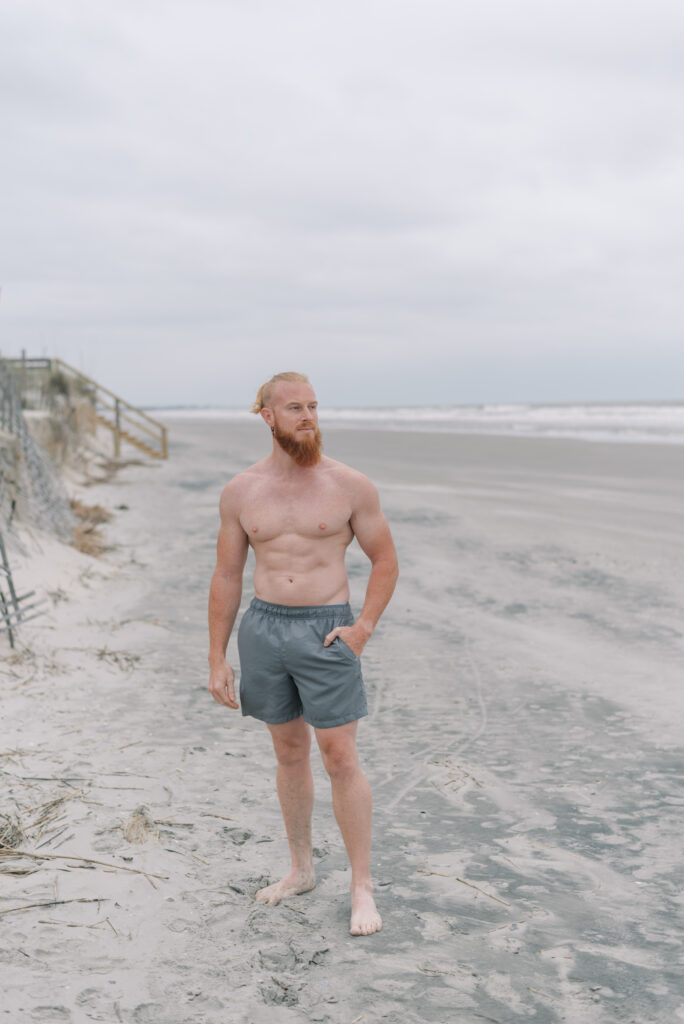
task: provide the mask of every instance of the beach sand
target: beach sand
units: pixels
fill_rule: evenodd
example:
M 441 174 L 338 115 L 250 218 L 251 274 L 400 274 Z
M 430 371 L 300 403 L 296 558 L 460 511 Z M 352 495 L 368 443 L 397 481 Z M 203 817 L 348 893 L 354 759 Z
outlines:
M 63 860 L 2 859 L 0 1020 L 42 1022 L 122 1021 L 126 1024 L 419 1022 L 575 1024 L 684 1022 L 682 971 L 683 784 L 684 448 L 334 429 L 323 430 L 327 453 L 368 473 L 377 482 L 398 548 L 402 572 L 399 588 L 363 658 L 371 714 L 358 730 L 361 754 L 375 797 L 374 872 L 384 931 L 368 939 L 348 936 L 348 869 L 323 770 L 316 758 L 315 852 L 318 888 L 275 909 L 255 904 L 254 891 L 286 870 L 287 848 L 275 791 L 271 743 L 263 725 L 214 704 L 207 691 L 206 597 L 213 564 L 221 484 L 269 450 L 264 424 L 173 421 L 168 463 L 126 467 L 110 482 L 77 490 L 83 501 L 102 503 L 115 514 L 103 532 L 112 549 L 97 561 L 34 534 L 13 557 L 19 585 L 51 594 L 50 614 L 24 627 L 14 657 L 2 646 L 2 811 L 25 826 L 21 849 L 62 856 Z M 347 556 L 355 608 L 361 606 L 367 560 L 354 545 Z M 250 556 L 242 607 L 252 598 Z

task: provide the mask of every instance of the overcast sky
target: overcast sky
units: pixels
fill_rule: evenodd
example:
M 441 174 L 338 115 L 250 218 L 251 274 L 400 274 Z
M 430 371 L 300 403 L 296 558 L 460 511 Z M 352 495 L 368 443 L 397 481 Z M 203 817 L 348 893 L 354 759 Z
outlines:
M 133 402 L 246 406 L 261 381 L 283 368 L 309 372 L 325 405 L 683 398 L 684 7 L 680 0 L 506 0 L 502 2 L 442 0 L 116 0 L 8 0 L 0 13 L 0 104 L 2 135 L 0 214 L 0 352 L 59 355 Z

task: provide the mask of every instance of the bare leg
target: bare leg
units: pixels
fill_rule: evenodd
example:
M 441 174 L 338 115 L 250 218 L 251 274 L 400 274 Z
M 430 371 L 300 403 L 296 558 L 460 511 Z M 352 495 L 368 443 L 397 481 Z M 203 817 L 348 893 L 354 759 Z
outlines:
M 276 906 L 283 898 L 311 890 L 315 884 L 311 842 L 311 822 L 314 796 L 310 757 L 311 736 L 309 726 L 301 718 L 279 725 L 269 725 L 277 761 L 277 788 L 291 854 L 291 870 L 282 880 L 256 892 L 256 901 Z
M 350 934 L 355 935 L 369 935 L 382 929 L 382 921 L 375 904 L 370 873 L 370 861 L 372 818 L 372 797 L 369 784 L 360 767 L 356 745 L 357 721 L 329 729 L 316 729 L 316 736 L 326 769 L 331 779 L 333 809 L 344 840 L 352 871 Z

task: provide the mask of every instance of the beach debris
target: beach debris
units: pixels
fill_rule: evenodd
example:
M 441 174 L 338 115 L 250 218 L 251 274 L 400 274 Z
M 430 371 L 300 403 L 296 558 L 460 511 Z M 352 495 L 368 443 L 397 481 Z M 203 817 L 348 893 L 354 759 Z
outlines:
M 39 843 L 36 849 L 40 849 L 49 844 L 53 842 L 66 831 L 67 831 L 69 827 L 68 823 L 52 832 L 42 843 Z
M 89 472 L 89 478 L 84 482 L 83 486 L 88 487 L 111 482 L 120 470 L 132 466 L 138 467 L 150 465 L 143 460 L 139 459 L 113 459 L 101 457 L 93 468 Z M 93 469 L 99 470 L 96 476 Z
M 490 893 L 484 890 L 478 886 L 464 879 L 457 877 L 456 880 L 461 883 L 474 889 L 493 900 L 494 900 L 510 908 L 511 904 L 497 896 Z
M 222 833 L 228 837 L 233 844 L 240 846 L 245 844 L 255 834 L 250 831 L 237 828 L 230 828 L 225 825 L 222 829 Z
M 41 860 L 64 860 L 72 862 L 68 865 L 72 867 L 93 866 L 100 866 L 117 871 L 124 871 L 168 881 L 169 876 L 153 873 L 145 870 L 134 868 L 81 856 L 77 854 L 69 854 L 39 853 L 6 847 L 0 842 L 0 858 L 9 856 L 26 857 Z
M 455 975 L 457 972 L 449 968 L 442 968 L 434 967 L 428 964 L 419 965 L 417 969 L 424 973 L 430 975 Z
M 271 975 L 271 979 L 275 987 L 269 986 L 265 986 L 260 989 L 263 1002 L 267 1005 L 282 1005 L 291 1006 L 295 1005 L 300 1001 L 296 992 L 290 985 Z
M 80 796 L 84 791 L 76 790 L 28 808 L 20 808 L 23 820 L 17 816 L 11 817 L 6 814 L 0 814 L 0 870 L 3 874 L 19 876 L 33 873 L 39 869 L 38 865 L 28 866 L 15 859 L 9 860 L 10 851 L 17 851 L 21 844 L 27 842 L 34 844 L 39 840 L 36 850 L 53 843 L 61 837 L 61 842 L 57 844 L 57 848 L 69 839 L 73 838 L 73 834 L 64 837 L 64 833 L 69 831 L 70 825 L 65 819 L 64 803 L 69 800 Z M 29 820 L 31 815 L 35 815 L 34 820 Z
M 114 749 L 119 751 L 135 745 L 138 745 L 144 741 L 141 740 L 134 740 L 136 741 L 131 741 L 124 744 Z
M 135 809 L 123 825 L 123 831 L 124 837 L 128 843 L 142 844 L 150 837 L 157 838 L 159 833 L 151 816 L 147 807 L 142 805 Z
M 72 833 L 62 839 L 55 847 L 55 849 L 58 849 L 66 843 L 73 839 L 75 837 L 75 833 Z M 66 832 L 66 828 L 59 833 L 60 836 L 64 830 Z
M 89 505 L 82 502 L 78 499 L 71 499 L 70 505 L 76 516 L 84 522 L 97 526 L 102 524 L 111 520 L 112 516 L 110 512 L 101 505 Z
M 3 814 L 0 814 L 0 843 L 3 847 L 14 848 L 18 847 L 25 839 L 25 834 L 19 822 Z
M 0 910 L 0 915 L 4 915 L 15 912 L 43 907 L 67 904 L 70 903 L 99 903 L 107 901 L 106 898 L 75 898 L 71 899 L 46 901 L 36 903 L 28 904 Z
M 106 922 L 103 921 L 92 924 L 80 923 L 63 921 L 51 919 L 39 919 L 38 923 L 43 924 L 76 928 L 82 928 L 100 930 L 106 926 Z
M 69 504 L 78 521 L 74 527 L 72 545 L 81 552 L 93 557 L 98 557 L 108 549 L 98 527 L 112 519 L 111 513 L 100 505 L 88 505 L 77 499 L 72 499 Z
M 128 671 L 141 660 L 141 656 L 122 651 L 113 651 L 106 646 L 95 652 L 98 660 L 104 661 L 110 664 L 115 665 L 125 671 Z

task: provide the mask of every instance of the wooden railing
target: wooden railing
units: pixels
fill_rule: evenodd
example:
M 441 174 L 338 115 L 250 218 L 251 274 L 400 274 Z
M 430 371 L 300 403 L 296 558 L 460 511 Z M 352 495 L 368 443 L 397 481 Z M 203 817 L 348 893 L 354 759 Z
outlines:
M 60 359 L 39 359 L 24 357 L 4 360 L 17 377 L 20 390 L 24 393 L 30 388 L 33 381 L 38 381 L 43 391 L 50 376 L 61 373 L 75 391 L 91 402 L 98 423 L 113 433 L 114 457 L 120 457 L 122 442 L 132 445 L 151 457 L 163 459 L 168 458 L 168 439 L 166 427 L 143 411 Z

